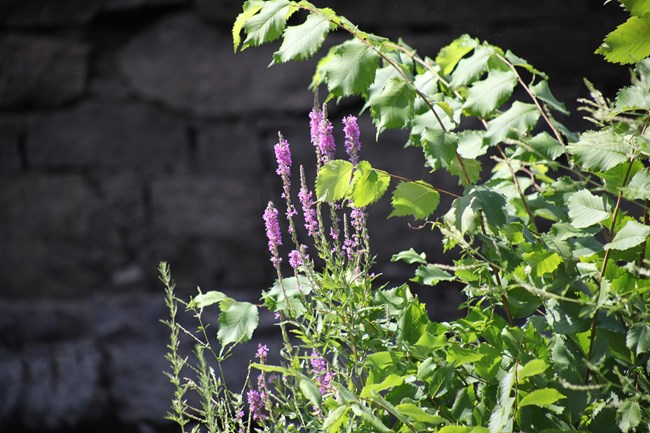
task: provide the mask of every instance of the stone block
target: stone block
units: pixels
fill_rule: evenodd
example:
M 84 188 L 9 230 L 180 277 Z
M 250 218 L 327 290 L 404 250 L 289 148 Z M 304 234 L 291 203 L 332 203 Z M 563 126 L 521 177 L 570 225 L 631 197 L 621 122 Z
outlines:
M 68 103 L 82 96 L 85 89 L 87 73 L 87 47 L 77 42 L 51 38 L 13 35 L 0 36 L 0 109 L 14 108 L 54 107 Z
M 233 53 L 231 33 L 210 27 L 191 14 L 182 14 L 165 18 L 129 42 L 121 53 L 121 67 L 133 90 L 141 97 L 181 111 L 207 117 L 219 117 L 255 112 L 304 109 L 311 106 L 311 96 L 307 88 L 315 65 L 314 61 L 274 66 L 267 70 L 274 48 L 267 46 L 237 54 Z
M 53 297 L 85 294 L 106 285 L 108 271 L 125 262 L 128 258 L 106 207 L 93 189 L 82 177 L 73 175 L 50 176 L 34 175 L 5 180 L 0 191 L 0 237 L 3 247 L 0 253 L 0 284 L 4 296 L 20 298 L 39 296 Z
M 4 0 L 0 6 L 0 21 L 5 27 L 24 29 L 24 28 L 47 29 L 59 27 L 76 26 L 88 23 L 101 8 L 105 0 Z
M 140 173 L 155 172 L 182 164 L 186 154 L 186 141 L 185 130 L 182 124 L 171 116 L 141 104 L 85 102 L 73 108 L 51 114 L 34 116 L 30 121 L 27 131 L 27 156 L 30 166 L 37 168 L 89 168 L 106 171 L 129 171 L 136 170 Z
M 217 124 L 204 127 L 199 130 L 197 138 L 196 163 L 197 167 L 201 172 L 210 173 L 225 177 L 244 178 L 248 177 L 258 179 L 263 169 L 263 163 L 259 143 L 259 134 L 256 130 L 255 125 L 249 125 L 243 122 L 234 124 Z
M 23 133 L 22 124 L 18 119 L 12 118 L 0 118 L 0 176 L 12 176 L 17 174 L 22 170 L 22 165 L 19 150 L 19 142 Z

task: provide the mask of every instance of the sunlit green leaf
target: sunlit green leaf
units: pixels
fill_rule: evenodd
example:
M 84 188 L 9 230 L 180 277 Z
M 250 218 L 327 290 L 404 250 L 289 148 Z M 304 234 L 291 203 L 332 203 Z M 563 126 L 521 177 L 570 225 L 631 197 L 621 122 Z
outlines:
M 485 137 L 490 145 L 494 145 L 507 138 L 520 138 L 536 125 L 539 118 L 540 114 L 537 108 L 534 104 L 523 103 L 515 100 L 510 109 L 488 122 L 488 129 Z
M 426 253 L 418 253 L 412 248 L 408 249 L 410 250 L 402 251 L 392 256 L 391 261 L 394 262 L 399 261 L 403 261 L 409 264 L 418 263 L 422 264 L 426 264 Z
M 244 42 L 244 48 L 251 46 L 257 46 L 275 40 L 281 36 L 291 11 L 290 2 L 286 0 L 273 0 L 263 2 L 260 12 L 246 20 L 244 26 L 247 36 Z
M 568 151 L 577 157 L 580 162 L 582 167 L 588 170 L 600 172 L 604 172 L 628 160 L 628 154 L 630 151 L 630 145 L 624 141 L 624 138 L 608 129 L 600 131 L 589 131 L 582 134 L 578 142 L 568 146 Z
M 617 418 L 619 427 L 621 431 L 625 433 L 637 427 L 641 423 L 642 419 L 642 414 L 640 406 L 637 401 L 629 400 L 625 400 L 617 410 Z
M 481 117 L 485 117 L 502 104 L 508 99 L 517 83 L 516 75 L 511 71 L 507 71 L 491 70 L 485 80 L 475 82 L 470 88 L 464 105 L 462 106 L 471 114 Z
M 395 216 L 412 216 L 417 219 L 425 219 L 434 212 L 439 203 L 440 197 L 438 192 L 430 185 L 422 181 L 416 182 L 402 182 L 397 185 L 393 194 L 392 201 L 393 210 L 388 218 Z
M 488 68 L 488 61 L 494 53 L 494 49 L 486 46 L 478 46 L 470 57 L 461 59 L 452 74 L 451 86 L 454 87 L 464 86 L 479 78 Z
M 612 241 L 604 246 L 604 249 L 625 250 L 632 248 L 644 242 L 650 234 L 650 226 L 645 225 L 634 220 L 631 220 L 626 223 L 624 227 L 617 232 Z
M 602 221 L 611 215 L 611 209 L 609 204 L 605 198 L 593 195 L 589 190 L 583 189 L 571 195 L 567 202 L 568 212 L 572 225 L 577 228 L 584 228 L 589 227 Z
M 188 307 L 195 307 L 201 309 L 208 306 L 218 303 L 228 298 L 225 294 L 219 291 L 208 291 L 210 292 L 203 293 L 196 296 L 189 303 Z
M 630 327 L 626 337 L 626 346 L 633 351 L 637 355 L 650 352 L 650 325 L 642 323 L 637 323 Z
M 303 60 L 311 57 L 320 48 L 324 41 L 327 34 L 331 28 L 331 24 L 326 16 L 318 14 L 310 14 L 303 24 L 286 28 L 284 35 L 283 41 L 279 49 L 273 56 L 273 63 L 280 63 L 292 60 Z
M 345 160 L 333 160 L 326 163 L 319 171 L 316 182 L 316 194 L 319 201 L 332 202 L 340 200 L 346 197 L 350 188 L 350 184 L 354 168 L 353 164 Z
M 435 265 L 431 264 L 428 264 L 421 266 L 416 270 L 415 277 L 413 281 L 426 285 L 435 286 L 438 282 L 443 281 L 450 281 L 454 279 L 452 275 Z
M 435 60 L 435 61 L 442 69 L 443 74 L 449 75 L 463 57 L 478 45 L 477 41 L 466 34 L 464 34 L 440 50 Z
M 519 407 L 523 407 L 527 406 L 532 405 L 543 407 L 548 406 L 562 399 L 567 398 L 561 393 L 553 388 L 541 388 L 533 391 L 526 395 L 519 403 Z
M 381 93 L 373 97 L 369 102 L 371 109 L 373 120 L 379 133 L 385 129 L 400 128 L 408 126 L 411 122 L 414 114 L 414 103 L 416 94 L 415 90 L 406 80 L 401 77 L 393 77 L 389 79 Z
M 366 90 L 374 81 L 379 57 L 373 48 L 355 39 L 353 39 L 337 46 L 334 50 L 331 58 L 327 63 L 322 66 L 322 73 L 328 86 L 329 91 L 336 96 L 346 96 L 354 94 L 360 94 Z
M 602 44 L 595 53 L 604 55 L 606 60 L 613 63 L 624 64 L 629 64 L 639 62 L 650 55 L 650 15 L 645 15 L 642 17 L 632 16 L 624 23 L 618 26 L 615 30 L 608 34 Z
M 239 47 L 241 43 L 241 32 L 247 20 L 259 12 L 262 7 L 264 2 L 261 0 L 250 0 L 245 2 L 243 6 L 243 10 L 237 17 L 232 29 L 233 43 L 235 53 Z
M 221 302 L 221 312 L 219 316 L 219 328 L 217 336 L 222 346 L 233 343 L 242 343 L 250 340 L 254 331 L 257 327 L 259 322 L 258 307 L 248 302 Z
M 519 371 L 517 375 L 518 380 L 522 380 L 528 377 L 534 376 L 542 373 L 547 370 L 549 366 L 544 360 L 538 359 L 533 359 L 524 365 Z
M 357 165 L 352 182 L 352 198 L 354 206 L 359 208 L 367 206 L 375 202 L 381 198 L 389 187 L 390 181 L 390 177 L 386 172 L 374 170 L 367 161 L 362 161 Z

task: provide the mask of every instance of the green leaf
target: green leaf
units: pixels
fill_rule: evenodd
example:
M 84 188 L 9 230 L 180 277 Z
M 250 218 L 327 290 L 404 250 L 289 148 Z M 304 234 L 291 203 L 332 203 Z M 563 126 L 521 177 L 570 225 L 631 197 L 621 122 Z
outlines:
M 319 171 L 316 182 L 316 193 L 318 200 L 326 202 L 334 202 L 342 199 L 346 197 L 350 188 L 350 183 L 354 168 L 353 164 L 348 161 L 342 160 L 333 160 L 326 163 Z
M 482 210 L 485 215 L 488 223 L 495 227 L 500 227 L 504 225 L 506 221 L 506 216 L 504 209 L 506 202 L 504 197 L 500 194 L 485 187 L 479 186 L 471 189 L 462 197 L 455 200 L 444 218 L 446 223 L 457 228 L 463 234 L 473 230 L 476 226 Z
M 465 186 L 472 185 L 476 183 L 480 177 L 482 167 L 479 161 L 471 159 L 462 158 L 454 158 L 448 170 L 450 174 L 457 176 L 459 179 L 459 183 Z M 460 162 L 462 160 L 462 166 Z
M 419 267 L 416 271 L 415 276 L 416 277 L 411 280 L 420 284 L 433 286 L 437 285 L 441 281 L 450 281 L 454 279 L 452 275 L 445 271 L 441 269 L 437 266 L 432 264 L 427 264 Z
M 312 283 L 308 278 L 302 275 L 285 278 L 280 281 L 276 280 L 272 287 L 262 295 L 267 305 L 271 311 L 281 311 L 288 314 L 290 313 L 300 317 L 305 311 L 305 307 L 302 302 L 301 297 L 311 294 L 312 288 Z
M 426 128 L 421 137 L 422 145 L 426 161 L 426 165 L 435 170 L 442 168 L 449 168 L 456 157 L 456 153 L 458 145 L 458 138 L 456 134 L 445 131 L 441 129 L 432 129 Z
M 188 305 L 188 307 L 195 307 L 201 309 L 207 306 L 209 306 L 229 298 L 225 294 L 219 291 L 210 291 L 205 293 L 197 295 L 192 299 Z
M 524 397 L 519 403 L 519 407 L 523 407 L 533 405 L 543 407 L 551 405 L 561 399 L 567 398 L 554 388 L 541 388 L 533 391 Z
M 567 202 L 568 214 L 571 219 L 571 224 L 577 228 L 585 228 L 596 224 L 611 216 L 611 212 L 610 205 L 604 197 L 600 197 L 593 195 L 588 189 L 583 189 L 572 194 Z
M 391 77 L 387 82 L 381 93 L 373 97 L 369 102 L 371 109 L 373 120 L 377 128 L 378 133 L 386 129 L 401 128 L 409 125 L 413 119 L 414 113 L 414 104 L 416 93 L 412 86 L 403 77 Z
M 650 3 L 646 0 L 619 0 L 624 6 L 627 11 L 632 15 L 639 16 L 639 17 L 650 13 Z
M 599 172 L 604 172 L 628 160 L 628 154 L 630 147 L 620 135 L 614 133 L 610 130 L 603 130 L 601 131 L 587 131 L 581 135 L 579 141 L 568 146 L 568 150 L 571 154 L 576 156 L 584 169 Z
M 650 91 L 646 88 L 638 86 L 630 86 L 622 88 L 618 91 L 615 103 L 615 108 L 622 111 L 633 110 L 646 110 L 650 109 Z
M 391 261 L 394 262 L 399 261 L 403 261 L 409 264 L 417 263 L 422 264 L 426 264 L 426 253 L 418 253 L 412 248 L 408 249 L 410 250 L 402 251 L 392 256 Z
M 329 433 L 338 433 L 343 425 L 347 419 L 346 414 L 350 407 L 347 406 L 340 406 L 332 411 L 328 413 L 327 417 L 324 419 L 322 427 L 323 430 Z
M 458 425 L 447 425 L 437 431 L 437 433 L 468 433 L 470 432 L 470 428 L 466 426 Z
M 249 341 L 259 322 L 259 318 L 257 306 L 248 302 L 224 301 L 221 304 L 221 312 L 219 318 L 219 328 L 217 336 L 222 346 L 232 343 L 239 343 Z
M 396 216 L 412 216 L 417 219 L 425 219 L 434 212 L 438 205 L 440 198 L 439 194 L 432 186 L 425 182 L 421 181 L 415 182 L 402 182 L 398 184 L 393 193 L 392 202 L 393 210 L 388 218 Z
M 457 66 L 452 75 L 451 87 L 455 88 L 469 84 L 479 78 L 488 68 L 488 62 L 490 58 L 494 53 L 494 49 L 486 46 L 477 46 L 472 55 L 459 61 Z
M 535 271 L 536 276 L 540 277 L 548 273 L 553 273 L 564 260 L 555 252 L 551 251 L 543 251 L 541 252 L 524 253 L 523 257 L 526 262 L 530 264 Z
M 612 241 L 602 247 L 606 250 L 610 249 L 619 250 L 627 250 L 643 243 L 650 234 L 650 226 L 642 224 L 634 220 L 631 220 L 626 223 L 624 227 L 617 232 Z
M 530 89 L 535 96 L 539 99 L 546 103 L 550 108 L 566 115 L 570 114 L 566 107 L 562 102 L 558 101 L 552 93 L 550 89 L 546 80 L 542 80 L 537 84 L 531 87 Z
M 493 70 L 488 73 L 487 78 L 481 81 L 475 82 L 470 88 L 463 108 L 467 110 L 470 114 L 481 117 L 485 117 L 505 102 L 510 96 L 517 83 L 517 78 L 513 71 L 507 71 Z
M 405 309 L 399 319 L 398 328 L 398 339 L 412 344 L 416 343 L 426 331 L 426 327 L 429 322 L 428 316 L 424 306 L 415 302 L 411 302 Z
M 383 382 L 378 383 L 374 383 L 366 384 L 359 394 L 359 398 L 367 398 L 371 396 L 372 391 L 378 392 L 393 388 L 400 385 L 404 382 L 405 376 L 400 375 L 396 374 L 391 374 L 382 381 Z
M 533 359 L 524 365 L 518 373 L 517 377 L 520 382 L 525 378 L 540 374 L 547 370 L 549 366 L 545 361 L 539 359 Z
M 284 32 L 284 38 L 280 48 L 273 56 L 273 63 L 280 63 L 292 60 L 303 60 L 312 57 L 317 50 L 321 47 L 328 33 L 332 27 L 327 17 L 319 14 L 310 14 L 302 25 L 288 27 Z
M 473 363 L 481 360 L 485 355 L 485 354 L 477 352 L 476 350 L 467 348 L 460 347 L 456 345 L 452 345 L 447 349 L 446 354 L 446 361 L 450 364 L 452 364 L 457 367 L 470 363 Z
M 483 140 L 484 131 L 465 130 L 457 134 L 458 140 L 458 144 L 457 151 L 459 155 L 465 159 L 469 159 L 470 160 L 475 159 L 487 153 L 488 147 Z
M 335 96 L 346 96 L 354 94 L 360 94 L 366 90 L 375 80 L 375 75 L 378 65 L 379 56 L 371 47 L 355 39 L 345 42 L 335 47 L 331 58 L 327 63 L 322 66 L 322 73 L 328 86 L 329 91 Z
M 620 25 L 612 32 L 608 34 L 602 44 L 595 52 L 604 56 L 606 60 L 612 63 L 625 64 L 629 64 L 639 62 L 650 55 L 650 16 L 646 15 L 642 17 L 632 16 L 624 23 Z
M 428 413 L 418 405 L 411 403 L 402 403 L 397 406 L 397 409 L 404 415 L 408 417 L 417 422 L 420 422 L 426 424 L 436 425 L 441 423 L 445 420 L 442 417 Z
M 273 41 L 280 37 L 286 25 L 287 19 L 291 13 L 290 2 L 286 0 L 272 0 L 263 2 L 261 9 L 259 13 L 247 19 L 244 26 L 247 36 L 244 42 L 243 49 L 252 46 L 256 46 Z
M 627 186 L 622 189 L 624 193 L 626 198 L 635 200 L 639 199 L 650 200 L 650 170 L 644 168 L 635 174 L 631 179 Z
M 622 432 L 626 433 L 632 429 L 636 428 L 641 422 L 642 418 L 641 409 L 638 402 L 631 400 L 625 400 L 618 409 L 617 412 L 618 425 Z
M 392 433 L 393 431 L 389 428 L 375 415 L 372 412 L 369 408 L 360 404 L 352 404 L 351 407 L 356 416 L 363 420 L 366 425 L 373 428 L 371 431 L 386 433 Z
M 529 104 L 516 101 L 512 105 L 510 109 L 488 122 L 488 128 L 485 137 L 487 141 L 490 145 L 494 145 L 507 138 L 513 138 L 518 139 L 535 126 L 539 118 L 540 114 L 537 108 L 534 104 Z
M 319 387 L 314 383 L 306 378 L 299 378 L 299 387 L 303 395 L 311 402 L 314 407 L 320 407 L 322 396 Z
M 361 161 L 357 166 L 352 182 L 352 198 L 354 206 L 360 208 L 367 206 L 377 201 L 384 195 L 390 184 L 390 177 L 386 172 L 374 170 L 367 161 Z
M 527 161 L 538 161 L 542 159 L 554 160 L 564 153 L 564 146 L 553 137 L 544 131 L 529 139 L 523 140 L 524 145 L 518 146 L 514 156 Z
M 475 48 L 478 44 L 476 40 L 465 34 L 441 49 L 435 59 L 435 62 L 441 67 L 443 75 L 449 75 L 464 56 Z
M 627 333 L 626 340 L 626 346 L 637 355 L 644 353 L 650 352 L 650 328 L 649 324 L 637 323 L 631 326 Z
M 237 17 L 232 29 L 233 43 L 235 53 L 239 47 L 241 43 L 241 32 L 247 20 L 259 12 L 262 7 L 264 2 L 261 0 L 250 0 L 245 2 L 243 6 L 243 10 Z

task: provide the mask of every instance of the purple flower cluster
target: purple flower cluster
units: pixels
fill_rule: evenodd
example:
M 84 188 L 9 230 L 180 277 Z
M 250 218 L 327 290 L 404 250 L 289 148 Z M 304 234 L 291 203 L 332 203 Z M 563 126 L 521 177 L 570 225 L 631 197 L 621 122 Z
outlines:
M 359 139 L 360 134 L 356 116 L 349 115 L 343 119 L 345 139 L 345 148 L 348 155 L 352 164 L 356 165 L 359 160 L 359 153 L 361 146 Z
M 247 393 L 247 399 L 249 407 L 250 412 L 253 420 L 265 420 L 268 416 L 265 407 L 264 400 L 267 398 L 265 390 L 260 391 L 256 390 L 249 390 Z
M 303 264 L 303 260 L 301 252 L 297 250 L 294 250 L 289 253 L 289 260 L 290 266 L 294 269 L 296 269 Z
M 334 158 L 336 148 L 334 138 L 332 133 L 333 127 L 330 121 L 326 117 L 323 111 L 316 107 L 310 112 L 310 134 L 312 145 L 318 150 L 322 163 L 325 163 Z
M 276 173 L 284 179 L 289 178 L 292 164 L 291 153 L 289 144 L 280 133 L 278 133 L 279 139 L 278 143 L 274 147 L 275 154 L 277 162 L 277 166 Z
M 265 361 L 269 352 L 268 346 L 260 344 L 258 344 L 258 348 L 256 354 L 256 356 L 262 364 Z
M 278 218 L 278 210 L 274 207 L 272 202 L 269 202 L 263 216 L 265 223 L 266 235 L 268 239 L 268 245 L 271 256 L 271 261 L 275 267 L 279 266 L 281 259 L 278 254 L 278 246 L 282 245 L 282 241 Z
M 327 371 L 327 365 L 325 359 L 319 354 L 313 349 L 310 359 L 311 371 L 319 385 L 319 388 L 322 395 L 326 394 L 333 391 L 333 386 L 331 385 L 331 381 L 333 378 L 333 374 Z
M 315 207 L 314 209 L 313 193 L 307 188 L 303 169 L 301 168 L 301 187 L 298 196 L 302 207 L 305 223 L 305 227 L 309 236 L 315 236 L 318 232 L 318 222 Z

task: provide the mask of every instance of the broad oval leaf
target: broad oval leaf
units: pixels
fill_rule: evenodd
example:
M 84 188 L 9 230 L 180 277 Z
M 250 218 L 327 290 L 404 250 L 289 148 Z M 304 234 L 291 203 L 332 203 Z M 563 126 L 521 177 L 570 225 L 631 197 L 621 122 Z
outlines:
M 634 220 L 630 220 L 617 232 L 612 241 L 602 247 L 606 250 L 610 249 L 619 250 L 626 250 L 634 247 L 644 242 L 650 234 L 650 226 L 645 225 Z
M 222 346 L 226 346 L 228 344 L 245 342 L 250 340 L 254 331 L 257 327 L 259 322 L 259 316 L 257 306 L 248 302 L 237 302 L 233 301 L 227 303 L 225 302 L 221 304 L 221 312 L 219 318 L 219 328 L 217 337 Z
M 425 182 L 421 181 L 415 182 L 400 182 L 393 193 L 392 202 L 393 210 L 388 218 L 396 216 L 412 216 L 417 219 L 425 219 L 434 212 L 438 205 L 440 198 L 439 194 L 432 186 Z
M 650 56 L 650 15 L 646 15 L 642 17 L 631 16 L 625 23 L 618 26 L 615 30 L 608 34 L 602 44 L 596 51 L 597 54 L 604 55 L 606 60 L 613 63 L 624 64 L 630 64 L 638 62 L 649 56 Z
M 572 225 L 577 228 L 585 228 L 596 224 L 611 216 L 610 206 L 605 198 L 593 195 L 589 190 L 583 189 L 571 195 L 567 202 L 568 212 Z
M 448 75 L 451 73 L 458 63 L 464 56 L 475 48 L 478 44 L 477 40 L 466 34 L 464 34 L 441 49 L 435 59 L 435 63 L 441 67 L 443 74 Z
M 625 400 L 617 410 L 617 414 L 618 424 L 621 431 L 625 433 L 636 427 L 641 423 L 642 419 L 642 414 L 641 409 L 637 401 L 630 400 Z
M 628 160 L 628 154 L 631 150 L 630 145 L 624 141 L 623 137 L 616 134 L 610 130 L 604 130 L 600 131 L 588 131 L 582 134 L 578 142 L 568 146 L 568 151 L 573 155 L 577 157 L 583 168 L 589 170 L 597 172 L 604 172 Z
M 465 104 L 463 106 L 470 114 L 482 117 L 485 117 L 501 105 L 509 98 L 517 83 L 517 78 L 513 71 L 509 71 L 491 70 L 486 79 L 474 83 L 469 90 Z
M 326 163 L 319 171 L 316 182 L 316 193 L 318 200 L 328 202 L 334 202 L 342 199 L 346 197 L 350 188 L 350 184 L 354 168 L 353 164 L 348 161 L 342 160 L 333 160 Z
M 546 362 L 540 359 L 533 359 L 524 365 L 518 373 L 517 377 L 520 382 L 525 378 L 543 373 L 550 366 Z
M 644 353 L 650 352 L 650 327 L 648 324 L 636 323 L 628 330 L 626 338 L 626 346 L 637 355 Z
M 650 170 L 644 168 L 638 172 L 632 177 L 627 186 L 622 189 L 626 197 L 627 198 L 635 200 L 640 199 L 650 200 Z
M 414 115 L 414 104 L 416 92 L 410 83 L 400 76 L 394 76 L 389 79 L 381 92 L 372 98 L 369 102 L 373 119 L 379 133 L 386 129 L 402 128 L 410 124 Z
M 478 46 L 470 57 L 460 60 L 453 73 L 450 85 L 455 88 L 457 87 L 464 86 L 479 78 L 488 68 L 488 62 L 490 58 L 494 53 L 494 49 L 486 46 Z
M 361 161 L 357 166 L 352 182 L 352 199 L 354 206 L 359 208 L 367 206 L 377 201 L 384 195 L 388 188 L 390 183 L 390 177 L 387 173 L 373 169 L 371 165 L 366 161 Z
M 193 298 L 188 305 L 188 307 L 196 307 L 200 309 L 220 302 L 229 298 L 225 294 L 219 291 L 211 291 L 197 295 Z
M 509 109 L 497 117 L 488 122 L 488 128 L 485 137 L 487 141 L 490 145 L 495 145 L 507 138 L 519 139 L 535 126 L 540 116 L 540 113 L 535 105 L 521 102 L 515 101 Z
M 316 51 L 320 48 L 331 28 L 331 24 L 326 16 L 318 14 L 310 14 L 302 25 L 288 27 L 285 31 L 283 41 L 279 50 L 273 55 L 273 63 L 280 63 L 292 60 L 303 60 L 312 57 Z
M 345 96 L 363 93 L 374 81 L 378 63 L 379 56 L 372 47 L 355 39 L 353 40 L 344 42 L 333 49 L 332 57 L 322 67 L 322 73 L 328 86 L 329 91 L 335 96 Z
M 263 3 L 260 11 L 255 15 L 247 19 L 244 26 L 247 36 L 242 47 L 256 46 L 273 41 L 280 37 L 286 25 L 287 20 L 292 11 L 289 0 L 272 0 Z
M 245 2 L 243 6 L 243 10 L 237 17 L 232 29 L 233 43 L 235 53 L 239 47 L 241 43 L 241 32 L 247 20 L 259 12 L 262 7 L 264 3 L 262 0 L 250 0 Z
M 349 409 L 349 406 L 340 406 L 332 411 L 328 413 L 327 417 L 324 419 L 322 427 L 323 430 L 329 433 L 339 433 L 340 429 L 343 424 L 347 419 L 346 413 Z
M 525 396 L 519 403 L 519 407 L 521 407 L 533 405 L 543 407 L 551 405 L 556 402 L 567 397 L 553 388 L 541 388 L 533 391 Z

